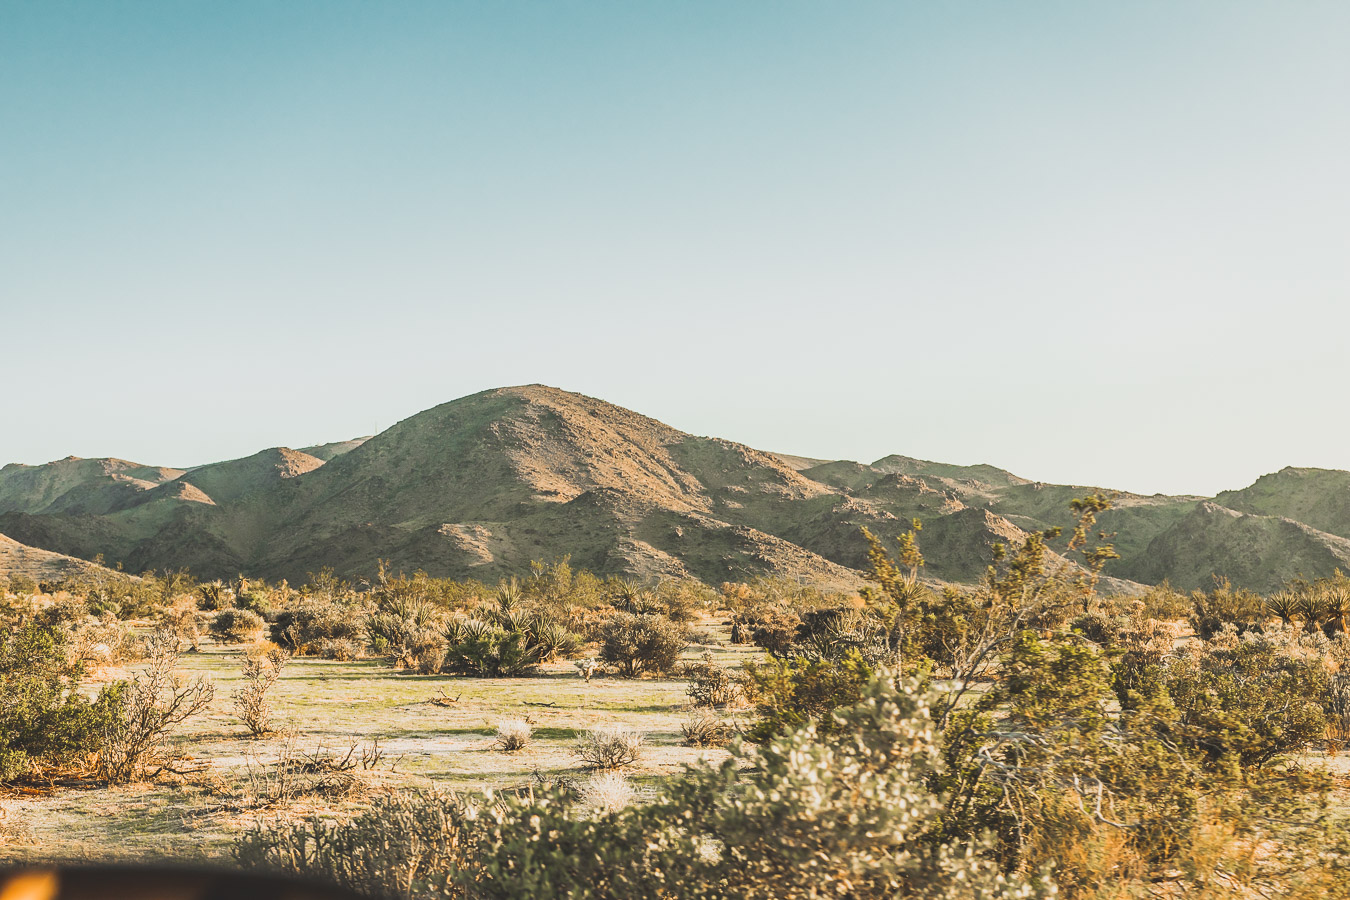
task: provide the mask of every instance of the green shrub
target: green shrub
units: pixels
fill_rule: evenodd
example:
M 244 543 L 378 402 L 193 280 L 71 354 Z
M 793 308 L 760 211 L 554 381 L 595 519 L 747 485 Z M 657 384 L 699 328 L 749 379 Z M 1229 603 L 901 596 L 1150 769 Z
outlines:
M 1281 756 L 1300 750 L 1325 736 L 1327 722 L 1322 701 L 1328 690 L 1330 677 L 1323 663 L 1264 635 L 1250 634 L 1231 640 L 1231 646 L 1208 647 L 1187 656 L 1168 667 L 1165 677 L 1167 690 L 1178 711 L 1181 737 L 1204 755 L 1211 764 L 1234 763 L 1245 768 L 1264 765 Z
M 1223 630 L 1225 625 L 1233 625 L 1239 635 L 1252 631 L 1259 632 L 1270 614 L 1265 604 L 1259 596 L 1252 592 L 1232 586 L 1226 579 L 1220 579 L 1213 590 L 1207 593 L 1197 591 L 1192 594 L 1192 608 L 1190 622 L 1197 635 L 1207 641 Z
M 486 677 L 517 677 L 535 672 L 543 658 L 542 649 L 531 644 L 530 637 L 525 631 L 506 629 L 495 623 L 474 619 L 452 621 L 446 628 L 445 635 L 448 644 L 444 659 L 444 667 L 450 671 Z
M 942 813 L 942 800 L 927 786 L 940 765 L 935 732 L 924 695 L 912 681 L 897 685 L 880 680 L 867 688 L 862 704 L 841 714 L 838 723 L 848 739 L 829 742 L 808 726 L 757 750 L 741 747 L 723 764 L 696 763 L 654 803 L 633 805 L 599 815 L 558 795 L 508 799 L 477 814 L 480 869 L 460 874 L 478 898 L 563 897 L 575 898 L 776 898 L 802 900 L 830 895 L 866 900 L 908 897 L 1001 900 L 1050 896 L 1050 886 L 1004 876 L 980 857 L 980 845 L 960 841 L 944 847 L 925 840 Z
M 601 647 L 598 655 L 603 662 L 616 667 L 624 677 L 635 677 L 641 674 L 663 674 L 674 668 L 681 653 L 688 644 L 686 629 L 661 616 L 618 613 L 605 623 L 601 630 Z
M 103 734 L 111 719 L 116 690 L 106 687 L 92 703 L 79 694 L 80 666 L 69 663 L 65 633 L 52 623 L 31 622 L 16 631 L 0 636 L 0 780 L 8 781 L 34 769 L 68 764 L 100 750 Z
M 250 611 L 265 617 L 271 610 L 271 597 L 265 589 L 257 588 L 246 590 L 237 594 L 234 604 L 235 609 Z
M 255 642 L 261 638 L 265 625 L 264 619 L 256 613 L 245 610 L 226 609 L 217 613 L 211 622 L 209 628 L 212 635 L 218 642 L 235 644 Z
M 796 730 L 814 722 L 822 735 L 836 731 L 837 723 L 830 715 L 834 710 L 857 703 L 875 670 L 856 650 L 841 659 L 772 658 L 761 664 L 746 664 L 746 692 L 758 715 L 758 720 L 747 733 L 749 740 L 761 742 Z
M 304 656 L 325 655 L 326 650 L 340 644 L 348 654 L 352 647 L 361 644 L 365 636 L 361 612 L 348 605 L 320 599 L 311 599 L 302 601 L 271 616 L 270 640 L 295 655 Z

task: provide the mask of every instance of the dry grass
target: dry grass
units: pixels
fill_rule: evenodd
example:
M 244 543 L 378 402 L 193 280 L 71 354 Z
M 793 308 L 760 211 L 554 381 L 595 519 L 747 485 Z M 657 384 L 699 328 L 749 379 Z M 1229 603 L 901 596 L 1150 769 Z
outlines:
M 626 769 L 633 783 L 645 784 L 675 775 L 700 756 L 720 757 L 725 751 L 684 747 L 680 728 L 689 704 L 684 679 L 627 680 L 596 674 L 588 684 L 570 661 L 546 664 L 538 677 L 494 679 L 411 675 L 394 670 L 385 660 L 292 658 L 267 695 L 286 729 L 254 739 L 240 723 L 231 694 L 246 685 L 241 672 L 248 648 L 206 641 L 199 652 L 180 655 L 178 674 L 188 680 L 205 675 L 217 684 L 215 701 L 170 738 L 164 752 L 190 758 L 196 771 L 180 777 L 166 772 L 152 782 L 110 787 L 92 783 L 76 788 L 8 790 L 0 798 L 5 814 L 0 859 L 130 859 L 223 857 L 238 831 L 259 817 L 283 809 L 289 814 L 349 814 L 367 806 L 372 791 L 397 786 L 436 786 L 457 790 L 500 789 L 538 778 L 550 781 L 581 777 L 580 764 L 573 752 L 576 733 L 612 723 L 646 735 L 642 759 Z M 357 756 L 377 738 L 384 761 L 369 772 L 357 766 L 353 790 L 312 792 L 277 783 L 278 761 L 289 753 L 344 756 L 355 743 Z M 517 752 L 503 753 L 497 747 L 496 723 L 528 718 L 533 722 L 530 744 Z M 84 685 L 92 696 L 104 682 L 133 676 L 144 663 L 100 666 Z M 759 653 L 753 647 L 713 647 L 715 658 L 732 667 Z M 253 801 L 289 795 L 284 804 Z M 703 647 L 686 654 L 693 661 Z

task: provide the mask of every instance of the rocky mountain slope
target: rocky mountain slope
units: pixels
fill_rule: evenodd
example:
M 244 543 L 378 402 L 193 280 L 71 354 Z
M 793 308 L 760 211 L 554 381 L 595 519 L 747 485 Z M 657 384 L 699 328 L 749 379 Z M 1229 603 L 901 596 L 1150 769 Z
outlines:
M 994 543 L 1015 544 L 1029 531 L 1068 523 L 1068 501 L 1095 488 L 1035 483 L 989 465 L 959 466 L 890 455 L 871 464 L 776 455 L 720 439 L 688 435 L 624 408 L 554 388 L 536 385 L 485 391 L 420 413 L 373 437 L 295 450 L 274 447 L 244 459 L 183 470 L 145 466 L 111 458 L 0 468 L 0 531 L 35 547 L 87 559 L 99 553 L 131 570 L 186 566 L 204 577 L 243 573 L 295 580 L 328 565 L 345 574 L 368 574 L 381 557 L 398 569 L 490 578 L 523 571 L 531 560 L 570 554 L 576 564 L 607 573 L 695 576 L 713 582 L 770 573 L 841 586 L 857 585 L 865 559 L 862 526 L 890 541 L 919 516 L 928 577 L 969 582 L 981 576 Z M 1290 469 L 1214 499 L 1116 494 L 1116 507 L 1100 519 L 1123 555 L 1106 572 L 1121 582 L 1170 583 L 1181 588 L 1205 587 L 1216 573 L 1263 591 L 1292 575 L 1321 576 L 1350 561 L 1350 473 Z

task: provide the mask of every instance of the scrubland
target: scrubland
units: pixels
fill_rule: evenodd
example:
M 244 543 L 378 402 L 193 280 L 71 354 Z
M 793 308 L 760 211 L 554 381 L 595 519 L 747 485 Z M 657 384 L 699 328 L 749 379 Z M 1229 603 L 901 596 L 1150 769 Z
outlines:
M 1265 597 L 1223 584 L 1184 595 L 1164 586 L 1125 596 L 1099 594 L 1100 570 L 1115 554 L 1095 522 L 1111 501 L 1096 494 L 1066 508 L 1064 534 L 1032 533 L 1020 546 L 996 547 L 983 582 L 962 586 L 925 581 L 920 522 L 889 547 L 867 534 L 870 586 L 859 593 L 828 593 L 781 579 L 719 584 L 598 578 L 559 559 L 493 585 L 376 571 L 354 584 L 320 571 L 299 586 L 250 580 L 198 582 L 184 571 L 120 578 L 91 571 L 51 585 L 20 577 L 0 583 L 7 629 L 0 655 L 0 847 L 8 860 L 189 859 L 310 874 L 386 897 L 1189 897 L 1350 896 L 1350 812 L 1342 753 L 1350 742 L 1350 578 L 1296 581 Z M 1069 564 L 1047 550 L 1047 541 L 1067 538 Z

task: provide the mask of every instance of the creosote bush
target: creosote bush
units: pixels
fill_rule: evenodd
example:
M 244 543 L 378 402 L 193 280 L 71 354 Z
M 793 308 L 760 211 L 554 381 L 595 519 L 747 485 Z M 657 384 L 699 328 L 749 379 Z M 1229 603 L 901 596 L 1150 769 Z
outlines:
M 642 674 L 663 674 L 674 668 L 681 653 L 688 644 L 686 628 L 658 615 L 619 613 L 609 619 L 600 630 L 601 645 L 599 657 L 602 661 L 617 668 L 620 676 L 635 677 Z
M 233 847 L 234 860 L 244 869 L 301 873 L 380 900 L 444 897 L 467 897 L 463 884 L 471 884 L 477 866 L 475 841 L 471 838 L 467 805 L 456 795 L 427 791 L 406 791 L 374 796 L 369 808 L 346 820 L 285 818 L 263 823 L 245 832 Z
M 744 696 L 744 687 L 740 679 L 725 667 L 714 662 L 710 653 L 705 652 L 698 662 L 686 666 L 684 671 L 690 682 L 686 692 L 695 706 L 722 708 L 736 705 L 741 702 Z
M 730 739 L 732 732 L 731 727 L 713 710 L 706 708 L 695 708 L 681 725 L 681 732 L 686 746 L 699 747 L 723 747 Z
M 210 624 L 210 632 L 215 639 L 221 642 L 234 644 L 255 642 L 261 638 L 265 625 L 261 616 L 249 610 L 225 609 L 216 613 Z
M 56 624 L 34 620 L 12 632 L 0 636 L 0 781 L 9 781 L 20 776 L 73 765 L 98 752 L 105 732 L 114 719 L 119 694 L 115 688 L 104 688 L 95 701 L 86 700 L 79 692 L 82 665 L 70 662 L 65 632 Z

